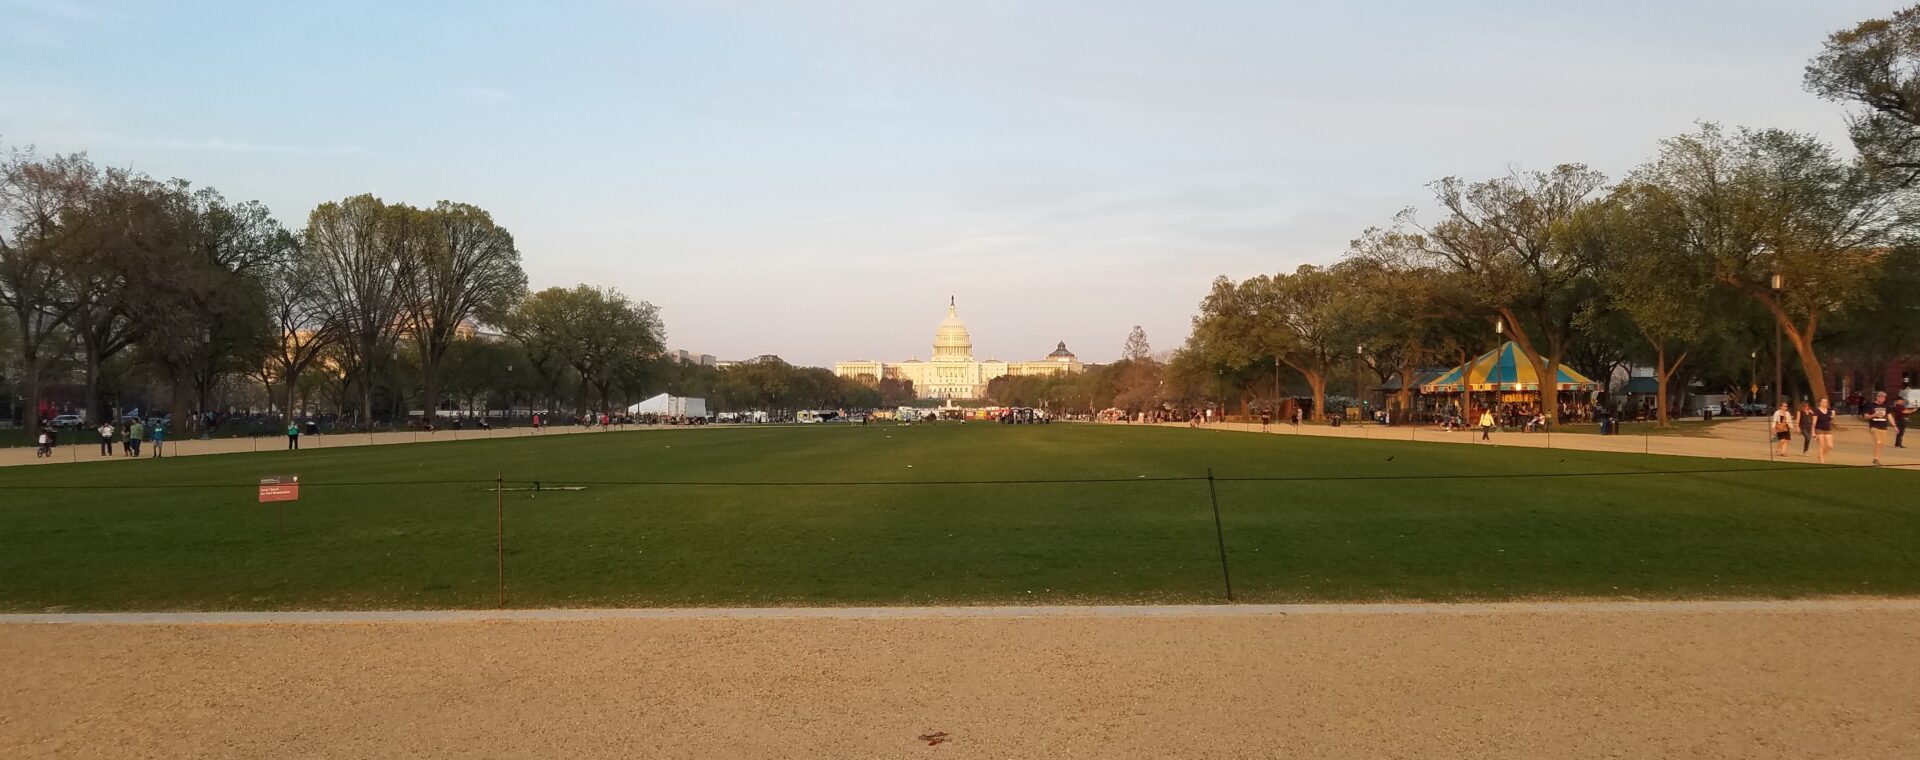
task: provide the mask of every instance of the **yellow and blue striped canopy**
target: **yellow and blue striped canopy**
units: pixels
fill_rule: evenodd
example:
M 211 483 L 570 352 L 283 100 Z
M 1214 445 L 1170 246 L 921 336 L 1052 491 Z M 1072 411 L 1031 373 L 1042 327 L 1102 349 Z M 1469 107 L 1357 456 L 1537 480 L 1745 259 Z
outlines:
M 1462 390 L 1462 377 L 1470 391 L 1537 391 L 1541 387 L 1537 370 L 1515 343 L 1510 340 L 1499 347 L 1422 385 L 1422 393 L 1456 393 Z M 1600 390 L 1598 384 L 1563 364 L 1558 369 L 1557 391 L 1589 391 Z

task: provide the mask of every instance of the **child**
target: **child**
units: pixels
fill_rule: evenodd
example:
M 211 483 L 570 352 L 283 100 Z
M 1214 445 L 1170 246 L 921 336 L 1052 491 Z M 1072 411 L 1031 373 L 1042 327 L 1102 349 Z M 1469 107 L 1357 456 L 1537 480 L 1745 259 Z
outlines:
M 36 458 L 50 458 L 52 455 L 52 437 L 50 433 L 43 429 L 38 438 L 38 447 L 36 451 Z

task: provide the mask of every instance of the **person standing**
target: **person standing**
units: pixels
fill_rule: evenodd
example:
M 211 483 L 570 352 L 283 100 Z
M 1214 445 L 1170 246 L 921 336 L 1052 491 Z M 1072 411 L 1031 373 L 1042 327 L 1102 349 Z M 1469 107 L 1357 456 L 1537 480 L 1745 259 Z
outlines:
M 1482 440 L 1490 440 L 1490 434 L 1495 422 L 1491 408 L 1484 410 L 1479 419 L 1479 424 L 1482 429 Z
M 1777 443 L 1777 455 L 1782 457 L 1787 456 L 1791 439 L 1792 423 L 1792 416 L 1788 402 L 1782 401 L 1778 405 L 1771 419 L 1771 430 L 1774 438 Z
M 163 457 L 164 443 L 166 439 L 166 429 L 164 423 L 155 423 L 150 430 L 150 441 L 153 446 L 153 458 L 159 458 Z
M 1894 448 L 1904 448 L 1903 442 L 1905 433 L 1907 429 L 1907 417 L 1911 410 L 1905 398 L 1901 397 L 1894 400 L 1891 406 L 1890 413 L 1895 429 Z
M 113 455 L 113 440 L 115 431 L 111 423 L 103 421 L 97 429 L 99 437 L 100 449 L 100 455 L 109 457 Z
M 297 421 L 290 420 L 286 432 L 288 443 L 287 450 L 298 450 L 301 431 Z
M 1803 443 L 1802 454 L 1807 455 L 1813 439 L 1813 430 L 1814 420 L 1813 409 L 1810 403 L 1802 401 L 1796 416 L 1797 422 Z
M 1822 398 L 1813 412 L 1814 428 L 1814 435 L 1818 443 L 1818 456 L 1820 463 L 1825 464 L 1829 453 L 1834 447 L 1833 434 L 1833 424 L 1835 414 L 1829 399 Z
M 1887 395 L 1885 391 L 1879 391 L 1862 408 L 1863 415 L 1866 419 L 1873 442 L 1872 464 L 1880 465 L 1884 446 L 1892 428 L 1891 411 L 1887 403 Z

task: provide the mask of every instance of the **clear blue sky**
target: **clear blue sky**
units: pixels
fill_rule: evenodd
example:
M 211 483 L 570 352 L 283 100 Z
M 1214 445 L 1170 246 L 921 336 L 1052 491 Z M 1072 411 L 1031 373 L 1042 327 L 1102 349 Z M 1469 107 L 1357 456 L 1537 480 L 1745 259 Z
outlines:
M 517 235 L 533 285 L 608 284 L 663 307 L 671 345 L 737 359 L 770 352 L 800 363 L 925 357 L 949 294 L 958 296 L 981 358 L 1038 359 L 1063 339 L 1086 360 L 1111 360 L 1136 322 L 1160 350 L 1177 347 L 1210 280 L 1336 260 L 1355 234 L 1429 198 L 1422 185 L 1446 174 L 1474 179 L 1580 161 L 1618 177 L 1697 119 L 1809 130 L 1843 143 L 1843 110 L 1800 91 L 1801 69 L 1828 32 L 1900 6 L 1860 0 L 1624 0 L 1617 2 L 1164 2 L 1015 0 L 824 2 L 105 3 L 86 0 L 0 0 L 0 143 L 89 151 L 100 161 L 215 186 L 234 199 L 261 199 L 295 229 L 317 202 L 363 192 L 421 205 L 445 198 L 481 204 Z

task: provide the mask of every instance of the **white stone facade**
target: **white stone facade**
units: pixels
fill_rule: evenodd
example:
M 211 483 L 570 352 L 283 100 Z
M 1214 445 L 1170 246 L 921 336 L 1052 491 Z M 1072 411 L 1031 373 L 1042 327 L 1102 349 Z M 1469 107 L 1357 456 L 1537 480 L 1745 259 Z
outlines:
M 955 305 L 950 302 L 948 315 L 937 327 L 931 360 L 909 359 L 899 363 L 872 361 L 836 362 L 833 372 L 840 377 L 859 378 L 873 383 L 881 379 L 899 379 L 911 381 L 919 398 L 966 400 L 985 398 L 988 381 L 1005 375 L 1028 376 L 1083 372 L 1085 367 L 1062 343 L 1044 360 L 1011 363 L 994 359 L 978 362 L 973 359 L 970 333 L 958 317 Z

